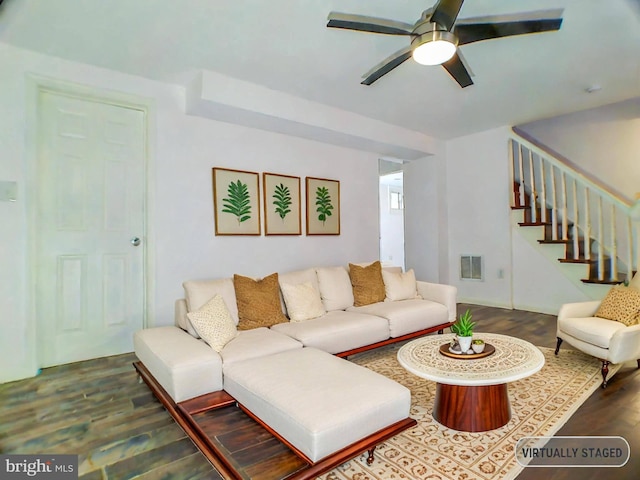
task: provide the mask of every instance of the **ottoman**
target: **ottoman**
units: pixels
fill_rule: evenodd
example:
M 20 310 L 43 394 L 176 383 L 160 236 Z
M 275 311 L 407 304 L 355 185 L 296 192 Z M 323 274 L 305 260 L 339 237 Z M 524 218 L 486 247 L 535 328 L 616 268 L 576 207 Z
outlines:
M 411 399 L 409 390 L 398 383 L 368 369 L 314 348 L 302 348 L 223 366 L 224 389 L 246 410 L 273 431 L 311 463 L 315 463 L 387 427 L 408 418 Z

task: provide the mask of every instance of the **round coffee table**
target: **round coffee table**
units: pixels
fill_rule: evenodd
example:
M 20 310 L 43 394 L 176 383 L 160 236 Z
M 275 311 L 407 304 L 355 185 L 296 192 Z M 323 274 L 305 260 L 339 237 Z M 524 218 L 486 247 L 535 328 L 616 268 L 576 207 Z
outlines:
M 545 360 L 541 351 L 530 343 L 517 338 L 504 335 L 485 333 L 474 333 L 474 338 L 483 340 L 495 348 L 495 352 L 487 357 L 474 359 L 454 358 L 440 354 L 439 347 L 454 338 L 453 334 L 440 334 L 423 337 L 405 344 L 398 352 L 398 361 L 406 370 L 420 377 L 437 382 L 433 416 L 439 423 L 456 430 L 474 432 L 492 430 L 507 424 L 511 417 L 511 409 L 508 396 L 507 383 L 530 376 L 537 372 L 544 366 Z

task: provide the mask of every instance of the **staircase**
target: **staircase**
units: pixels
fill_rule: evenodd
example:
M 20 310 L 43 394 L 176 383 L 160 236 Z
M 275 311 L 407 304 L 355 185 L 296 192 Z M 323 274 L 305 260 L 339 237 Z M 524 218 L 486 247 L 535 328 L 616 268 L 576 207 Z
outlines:
M 633 210 L 637 210 L 640 202 L 633 202 L 582 172 L 566 159 L 514 129 L 514 133 L 509 142 L 509 151 L 512 177 L 513 195 L 511 208 L 515 212 L 521 211 L 518 223 L 521 228 L 536 227 L 541 233 L 537 241 L 541 248 L 551 245 L 563 247 L 557 261 L 565 264 L 584 265 L 584 272 L 579 279 L 585 284 L 612 285 L 630 280 L 637 268 L 638 260 L 639 224 L 633 217 Z

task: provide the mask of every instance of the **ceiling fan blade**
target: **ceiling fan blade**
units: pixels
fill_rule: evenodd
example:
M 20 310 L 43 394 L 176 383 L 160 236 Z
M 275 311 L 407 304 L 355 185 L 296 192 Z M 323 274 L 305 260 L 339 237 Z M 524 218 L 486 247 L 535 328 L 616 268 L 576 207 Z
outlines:
M 362 31 L 376 33 L 394 35 L 409 35 L 413 31 L 414 25 L 408 23 L 368 16 L 331 12 L 328 14 L 328 20 L 327 27 Z
M 457 51 L 452 58 L 446 62 L 442 64 L 445 69 L 462 88 L 464 88 L 473 84 L 471 77 Z
M 479 41 L 510 36 L 559 30 L 563 21 L 562 17 L 563 9 L 555 9 L 508 15 L 502 15 L 470 18 L 461 20 L 455 24 L 454 32 L 459 41 L 459 46 Z
M 435 6 L 430 21 L 436 23 L 441 26 L 446 28 L 446 30 L 451 31 L 464 1 L 465 0 L 439 0 Z
M 366 85 L 370 85 L 380 78 L 388 73 L 400 65 L 412 56 L 412 51 L 410 45 L 396 52 L 385 59 L 363 75 L 364 80 L 360 84 Z

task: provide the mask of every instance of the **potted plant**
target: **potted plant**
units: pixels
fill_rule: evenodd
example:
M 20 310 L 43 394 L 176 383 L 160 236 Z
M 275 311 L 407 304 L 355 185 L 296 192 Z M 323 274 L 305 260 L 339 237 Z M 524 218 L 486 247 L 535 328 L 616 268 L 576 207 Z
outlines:
M 476 354 L 481 353 L 483 352 L 485 347 L 485 343 L 483 340 L 479 339 L 473 339 L 471 347 Z
M 461 352 L 465 353 L 470 350 L 471 346 L 473 332 L 473 328 L 476 323 L 471 321 L 472 315 L 469 309 L 457 319 L 457 321 L 452 324 L 450 328 L 452 333 L 456 334 Z

